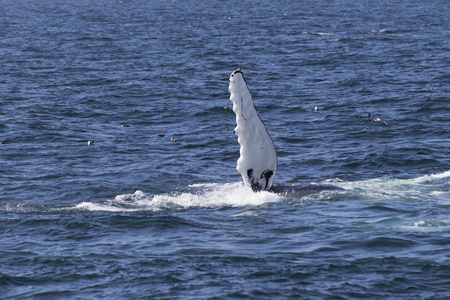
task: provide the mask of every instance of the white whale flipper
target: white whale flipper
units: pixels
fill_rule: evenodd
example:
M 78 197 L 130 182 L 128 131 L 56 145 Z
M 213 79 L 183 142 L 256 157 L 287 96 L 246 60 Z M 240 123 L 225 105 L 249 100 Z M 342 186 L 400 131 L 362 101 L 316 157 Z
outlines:
M 238 142 L 240 145 L 240 156 L 237 162 L 237 170 L 242 176 L 245 185 L 250 186 L 254 191 L 269 190 L 271 187 L 276 173 L 277 165 L 277 157 L 274 144 L 264 124 L 259 117 L 254 106 L 254 103 L 241 70 L 237 69 L 231 75 L 229 81 L 229 90 L 231 94 L 230 99 L 233 103 L 233 110 L 236 115 L 236 124 L 235 133 L 238 137 Z

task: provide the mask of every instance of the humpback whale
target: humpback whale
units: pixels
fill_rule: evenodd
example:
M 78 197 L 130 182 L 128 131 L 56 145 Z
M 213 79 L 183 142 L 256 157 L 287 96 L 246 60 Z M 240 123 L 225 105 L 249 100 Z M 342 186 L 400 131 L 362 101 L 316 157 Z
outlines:
M 251 187 L 254 192 L 265 191 L 274 192 L 289 197 L 301 197 L 326 190 L 340 189 L 332 185 L 310 184 L 274 184 L 273 181 L 275 177 L 277 169 L 277 156 L 273 140 L 269 134 L 265 125 L 259 116 L 256 110 L 243 73 L 240 68 L 231 73 L 229 80 L 229 85 L 230 99 L 233 104 L 233 110 L 236 116 L 236 126 L 234 132 L 237 135 L 240 146 L 240 156 L 238 160 L 236 169 L 241 175 L 245 186 Z

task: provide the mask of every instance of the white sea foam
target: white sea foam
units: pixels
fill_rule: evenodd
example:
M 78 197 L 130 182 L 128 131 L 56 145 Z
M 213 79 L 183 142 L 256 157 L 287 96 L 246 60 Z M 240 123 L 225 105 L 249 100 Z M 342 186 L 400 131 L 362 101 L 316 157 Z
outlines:
M 400 228 L 407 231 L 420 231 L 433 232 L 437 232 L 448 231 L 449 225 L 448 221 L 446 221 L 438 219 L 431 219 L 429 220 L 420 220 L 413 223 L 413 224 L 402 226 Z
M 416 222 L 414 222 L 414 227 L 434 227 L 432 228 L 439 227 L 448 227 L 449 225 L 448 223 L 442 220 L 434 219 L 430 220 L 423 220 Z
M 405 201 L 441 201 L 448 202 L 450 193 L 449 184 L 450 186 L 450 170 L 442 173 L 427 175 L 409 179 L 375 179 L 351 182 L 335 182 L 334 184 L 345 189 L 349 193 L 358 192 L 358 197 L 370 200 L 393 200 L 395 199 Z
M 101 203 L 83 202 L 73 208 L 85 211 L 135 212 L 140 211 L 157 211 L 170 210 L 174 211 L 179 210 L 212 208 L 229 207 L 241 207 L 256 206 L 268 203 L 280 201 L 283 198 L 276 194 L 268 192 L 264 192 L 254 193 L 250 188 L 245 186 L 241 183 L 219 184 L 212 183 L 210 184 L 198 184 L 190 186 L 193 191 L 188 192 L 165 194 L 155 195 L 147 194 L 139 190 L 134 193 L 118 195 L 113 199 Z
M 77 209 L 85 211 L 102 211 L 117 212 L 126 211 L 124 210 L 132 211 L 136 211 L 139 209 L 125 209 L 107 204 L 103 203 L 82 202 L 74 207 Z
M 419 177 L 416 179 L 422 182 L 426 182 L 433 181 L 437 179 L 448 179 L 449 181 L 446 183 L 450 183 L 450 174 L 450 170 L 445 172 L 436 174 L 427 175 Z

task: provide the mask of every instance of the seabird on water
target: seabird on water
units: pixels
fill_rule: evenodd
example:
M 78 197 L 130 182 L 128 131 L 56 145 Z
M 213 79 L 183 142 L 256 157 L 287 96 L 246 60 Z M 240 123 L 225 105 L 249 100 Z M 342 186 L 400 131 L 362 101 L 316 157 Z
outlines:
M 356 117 L 365 117 L 370 118 L 371 114 L 369 112 L 365 113 L 356 115 Z

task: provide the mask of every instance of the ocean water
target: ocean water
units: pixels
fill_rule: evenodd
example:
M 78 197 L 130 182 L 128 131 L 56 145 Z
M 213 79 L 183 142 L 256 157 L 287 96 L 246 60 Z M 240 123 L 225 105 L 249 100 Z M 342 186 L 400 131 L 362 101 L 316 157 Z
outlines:
M 450 55 L 449 1 L 171 1 L 114 0 L 85 1 L 19 0 L 0 3 L 0 167 L 0 299 L 229 299 L 242 298 L 265 299 L 450 299 Z M 234 134 L 235 118 L 227 89 L 230 72 L 242 67 L 259 113 L 275 143 L 278 156 L 277 182 L 328 183 L 343 188 L 296 199 L 265 192 L 255 193 L 244 187 L 235 169 L 240 149 Z

